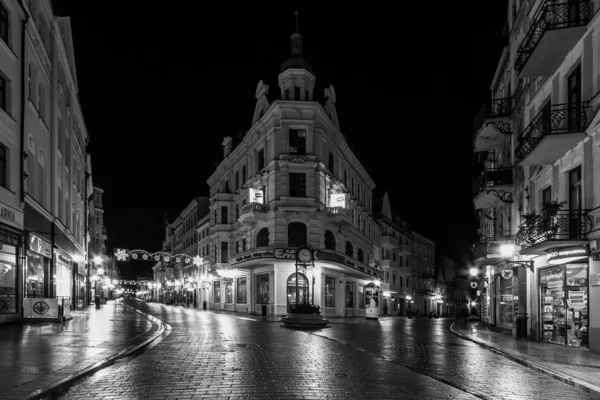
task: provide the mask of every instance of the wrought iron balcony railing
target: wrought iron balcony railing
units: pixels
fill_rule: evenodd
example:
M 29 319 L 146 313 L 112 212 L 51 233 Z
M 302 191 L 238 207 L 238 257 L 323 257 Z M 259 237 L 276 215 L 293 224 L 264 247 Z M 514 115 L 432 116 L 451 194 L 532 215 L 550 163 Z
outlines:
M 551 30 L 569 28 L 586 25 L 592 16 L 592 3 L 588 0 L 571 0 L 563 2 L 559 2 L 556 0 L 546 0 L 539 9 L 528 32 L 516 54 L 515 67 L 516 71 L 522 71 L 531 56 L 547 31 Z
M 489 102 L 485 103 L 473 121 L 473 137 L 475 138 L 479 130 L 484 124 L 486 119 L 502 117 L 510 117 L 512 112 L 513 100 L 512 96 L 506 98 L 496 99 Z M 506 133 L 512 132 L 510 122 L 505 122 L 501 127 L 503 131 L 509 130 Z
M 475 197 L 484 191 L 489 190 L 496 186 L 507 185 L 512 185 L 513 181 L 513 167 L 502 167 L 504 168 L 485 169 L 481 175 L 473 180 L 473 197 Z
M 515 237 L 515 243 L 523 248 L 527 248 L 549 240 L 584 240 L 593 227 L 593 222 L 588 210 L 580 209 L 568 209 L 546 212 L 528 218 L 524 223 L 519 226 L 519 230 Z
M 553 105 L 549 108 L 545 108 L 540 111 L 522 133 L 519 139 L 519 145 L 515 151 L 515 155 L 517 159 L 521 160 L 529 154 L 546 136 L 559 134 L 576 133 L 583 132 L 587 127 L 590 122 L 588 116 L 590 108 L 588 102 L 582 102 L 577 104 L 565 104 Z
M 330 215 L 340 215 L 350 219 L 352 219 L 352 211 L 343 207 L 328 207 L 326 212 Z

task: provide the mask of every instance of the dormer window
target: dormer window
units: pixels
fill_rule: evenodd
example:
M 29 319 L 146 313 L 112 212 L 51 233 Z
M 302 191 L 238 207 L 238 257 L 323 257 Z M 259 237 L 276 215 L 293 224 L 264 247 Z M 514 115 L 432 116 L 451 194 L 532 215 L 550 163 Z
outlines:
M 301 88 L 296 86 L 295 88 L 294 86 L 294 100 L 298 101 L 301 100 Z
M 306 155 L 306 131 L 297 129 L 289 129 L 289 154 L 302 155 Z

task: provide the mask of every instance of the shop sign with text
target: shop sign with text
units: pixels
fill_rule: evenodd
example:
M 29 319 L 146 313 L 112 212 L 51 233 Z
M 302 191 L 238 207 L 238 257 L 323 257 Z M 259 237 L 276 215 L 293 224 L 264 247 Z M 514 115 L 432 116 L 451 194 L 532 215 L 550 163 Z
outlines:
M 23 228 L 24 220 L 23 212 L 20 211 L 14 208 L 1 203 L 0 204 L 0 222 L 4 223 L 11 226 L 21 229 Z
M 562 248 L 551 249 L 547 255 L 547 262 L 550 264 L 554 264 L 565 263 L 572 260 L 585 257 L 589 257 L 589 247 L 586 245 L 582 246 L 577 246 Z
M 28 249 L 34 252 L 42 255 L 46 257 L 51 257 L 52 253 L 51 244 L 45 240 L 34 234 L 30 232 L 29 238 Z

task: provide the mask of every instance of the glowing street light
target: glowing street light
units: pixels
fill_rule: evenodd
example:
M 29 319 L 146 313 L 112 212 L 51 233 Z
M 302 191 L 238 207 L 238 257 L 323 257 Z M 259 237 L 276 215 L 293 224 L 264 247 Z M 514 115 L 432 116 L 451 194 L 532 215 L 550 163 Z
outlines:
M 477 268 L 475 267 L 471 267 L 470 270 L 470 275 L 473 276 L 477 276 L 478 272 Z

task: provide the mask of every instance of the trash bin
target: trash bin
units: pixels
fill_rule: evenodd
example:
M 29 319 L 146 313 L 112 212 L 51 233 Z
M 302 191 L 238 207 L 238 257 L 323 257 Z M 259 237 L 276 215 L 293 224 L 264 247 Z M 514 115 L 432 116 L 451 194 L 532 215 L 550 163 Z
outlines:
M 527 318 L 528 320 L 527 314 L 517 314 L 516 321 L 516 337 L 519 338 L 527 338 Z
M 203 310 L 206 310 L 207 308 L 207 302 L 205 301 L 203 301 Z
M 264 305 L 263 303 L 262 308 L 262 316 L 267 316 L 267 305 Z

